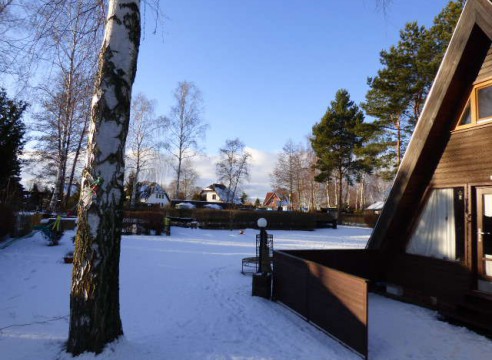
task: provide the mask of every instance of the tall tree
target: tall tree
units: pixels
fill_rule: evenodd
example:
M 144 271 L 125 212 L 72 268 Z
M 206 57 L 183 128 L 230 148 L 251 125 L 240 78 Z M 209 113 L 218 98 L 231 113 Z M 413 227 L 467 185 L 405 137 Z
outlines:
M 276 163 L 270 176 L 273 188 L 283 188 L 288 190 L 289 204 L 290 207 L 298 207 L 299 203 L 300 195 L 299 191 L 302 172 L 303 171 L 301 162 L 302 152 L 301 145 L 295 144 L 290 138 L 281 150 L 283 151 L 278 154 Z
M 141 181 L 140 176 L 142 171 L 147 170 L 157 155 L 157 139 L 155 135 L 157 129 L 158 123 L 154 113 L 154 103 L 143 94 L 139 93 L 133 98 L 132 103 L 130 123 L 127 144 L 127 149 L 128 168 L 132 169 L 135 183 Z M 137 189 L 134 185 L 131 197 L 131 207 L 135 207 L 137 199 L 136 192 Z
M 192 158 L 197 155 L 199 148 L 198 140 L 205 136 L 207 126 L 202 119 L 202 98 L 199 89 L 191 82 L 184 81 L 178 83 L 174 96 L 176 103 L 171 109 L 169 116 L 165 118 L 165 127 L 167 134 L 165 147 L 175 159 L 176 163 L 175 169 L 176 173 L 176 182 L 175 197 L 178 198 L 180 190 L 182 171 L 182 166 L 184 161 Z
M 130 115 L 131 93 L 133 82 L 135 78 L 140 38 L 140 0 L 110 0 L 103 44 L 101 49 L 92 106 L 87 165 L 83 172 L 80 203 L 78 213 L 78 223 L 70 299 L 70 324 L 67 350 L 75 356 L 87 351 L 98 353 L 102 351 L 105 345 L 119 337 L 123 332 L 119 309 L 119 264 L 124 195 L 124 153 Z
M 382 146 L 382 153 L 380 160 L 383 176 L 387 179 L 392 179 L 401 161 L 409 139 L 422 110 L 426 98 L 454 28 L 461 12 L 464 1 L 451 1 L 435 19 L 434 24 L 429 30 L 415 22 L 406 24 L 405 28 L 400 32 L 400 39 L 397 45 L 380 52 L 380 61 L 383 66 L 376 76 L 368 79 L 370 89 L 366 95 L 366 101 L 362 106 L 367 114 L 375 118 L 375 124 L 380 128 L 380 137 L 379 142 Z
M 235 201 L 238 188 L 242 182 L 249 180 L 249 171 L 251 154 L 245 150 L 245 145 L 237 138 L 232 140 L 226 140 L 225 146 L 219 149 L 219 159 L 216 165 L 216 173 L 218 180 L 224 183 L 227 187 L 227 197 L 226 202 L 233 202 Z
M 9 99 L 4 89 L 0 88 L 0 147 L 1 151 L 0 162 L 0 203 L 4 202 L 8 203 L 13 193 L 13 189 L 17 189 L 20 184 L 21 161 L 20 157 L 22 153 L 25 142 L 25 125 L 22 120 L 23 114 L 27 107 L 25 102 Z
M 12 77 L 16 85 L 18 80 L 19 70 L 22 67 L 20 63 L 25 59 L 25 52 L 22 51 L 28 42 L 25 30 L 25 8 L 20 0 L 0 0 L 0 80 L 3 83 L 4 78 Z
M 64 189 L 68 179 L 67 189 L 70 190 L 81 152 L 85 144 L 90 113 L 90 100 L 93 89 L 98 47 L 102 36 L 102 10 L 95 0 L 88 1 L 78 0 L 66 0 L 58 2 L 41 1 L 35 8 L 36 12 L 31 23 L 36 30 L 36 37 L 42 39 L 45 46 L 44 56 L 52 59 L 49 65 L 52 74 L 39 88 L 42 110 L 37 114 L 34 129 L 36 133 L 38 161 L 44 164 L 44 176 L 54 174 L 54 191 L 50 206 L 53 211 L 64 203 Z M 68 191 L 67 198 L 71 197 Z
M 188 159 L 183 162 L 181 170 L 180 184 L 179 186 L 180 192 L 175 199 L 185 200 L 186 199 L 191 199 L 196 192 L 196 182 L 199 176 L 194 167 L 192 162 Z M 177 187 L 176 178 L 170 182 L 166 188 L 169 193 L 173 193 Z
M 373 134 L 373 129 L 371 125 L 364 122 L 364 115 L 357 105 L 350 98 L 349 94 L 346 90 L 342 89 L 336 92 L 335 99 L 328 108 L 321 121 L 313 126 L 311 143 L 318 159 L 316 166 L 320 172 L 317 177 L 318 181 L 323 182 L 331 177 L 335 178 L 338 186 L 337 203 L 339 209 L 342 207 L 343 189 L 342 184 L 344 179 L 351 182 L 355 176 L 361 172 L 368 172 L 372 170 L 370 161 L 371 157 L 368 152 L 373 147 L 367 146 Z

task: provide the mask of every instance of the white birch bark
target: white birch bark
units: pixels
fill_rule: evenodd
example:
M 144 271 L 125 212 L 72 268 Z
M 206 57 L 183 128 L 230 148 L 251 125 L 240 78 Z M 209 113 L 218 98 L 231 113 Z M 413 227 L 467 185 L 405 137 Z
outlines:
M 119 311 L 119 262 L 124 193 L 123 187 L 124 169 L 124 153 L 129 121 L 132 85 L 135 77 L 140 38 L 140 0 L 110 0 L 104 39 L 99 60 L 99 67 L 92 104 L 92 111 L 89 135 L 87 164 L 83 174 L 81 197 L 78 214 L 79 220 L 78 226 L 70 302 L 70 328 L 67 350 L 75 356 L 86 351 L 100 353 L 106 344 L 123 334 Z

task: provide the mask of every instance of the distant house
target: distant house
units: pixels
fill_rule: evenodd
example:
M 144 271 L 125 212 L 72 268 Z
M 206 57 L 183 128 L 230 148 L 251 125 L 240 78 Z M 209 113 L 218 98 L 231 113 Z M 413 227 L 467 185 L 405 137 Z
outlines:
M 145 204 L 152 205 L 158 204 L 161 208 L 170 204 L 170 199 L 166 191 L 158 184 L 154 182 L 149 182 L 145 181 L 137 184 L 138 188 L 137 191 L 138 201 Z
M 203 189 L 200 193 L 201 200 L 209 202 L 227 203 L 242 204 L 241 199 L 236 196 L 232 199 L 233 195 L 227 188 L 224 184 L 213 184 Z
M 279 194 L 275 192 L 268 192 L 265 197 L 265 199 L 263 203 L 263 206 L 269 209 L 274 210 L 278 210 L 280 206 L 281 210 L 288 210 L 290 204 L 288 199 L 286 197 Z
M 367 212 L 370 212 L 376 214 L 380 214 L 384 206 L 385 201 L 378 201 L 374 203 L 365 208 L 366 213 Z

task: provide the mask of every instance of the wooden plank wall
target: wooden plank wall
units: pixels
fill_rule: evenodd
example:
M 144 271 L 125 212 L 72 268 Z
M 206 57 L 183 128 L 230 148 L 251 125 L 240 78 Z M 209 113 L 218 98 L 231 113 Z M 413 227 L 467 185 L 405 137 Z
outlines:
M 346 345 L 367 359 L 368 353 L 368 283 L 365 279 L 345 273 L 293 255 L 288 252 L 280 251 L 274 251 L 273 296 L 274 300 L 279 301 L 288 306 L 311 322 L 315 324 Z
M 489 153 L 492 140 L 492 123 L 481 125 L 452 133 L 451 137 L 434 173 L 431 183 L 432 186 L 453 186 L 457 184 L 478 183 L 490 182 L 492 174 L 492 157 Z
M 478 83 L 486 80 L 492 77 L 492 45 L 488 52 L 482 66 L 475 82 L 476 83 Z
M 424 296 L 437 298 L 439 303 L 450 304 L 457 304 L 462 301 L 465 293 L 467 293 L 472 285 L 472 276 L 471 271 L 461 264 L 456 262 L 440 260 L 428 257 L 405 254 L 395 256 L 387 272 L 387 282 L 397 284 L 408 290 L 419 293 Z
M 380 252 L 374 250 L 352 249 L 334 249 L 330 250 L 289 250 L 288 254 L 310 261 L 353 275 L 373 281 L 381 280 L 383 276 L 382 258 Z

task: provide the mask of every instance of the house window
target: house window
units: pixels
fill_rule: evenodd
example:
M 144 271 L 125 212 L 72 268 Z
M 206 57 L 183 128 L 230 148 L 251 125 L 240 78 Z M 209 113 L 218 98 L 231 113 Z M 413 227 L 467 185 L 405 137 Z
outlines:
M 492 80 L 491 80 L 478 84 L 474 87 L 468 100 L 461 114 L 457 123 L 456 129 L 460 129 L 492 121 Z
M 472 122 L 470 104 L 470 102 L 468 101 L 464 111 L 461 116 L 458 126 L 462 126 L 471 124 Z
M 491 85 L 478 89 L 477 90 L 478 121 L 489 120 L 492 118 L 492 83 Z
M 433 189 L 429 196 L 411 235 L 406 251 L 406 253 L 437 258 L 445 260 L 454 260 L 461 261 L 464 257 L 464 188 L 459 187 L 455 188 Z
M 216 200 L 216 196 L 214 193 L 212 196 L 212 200 Z

